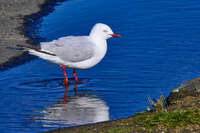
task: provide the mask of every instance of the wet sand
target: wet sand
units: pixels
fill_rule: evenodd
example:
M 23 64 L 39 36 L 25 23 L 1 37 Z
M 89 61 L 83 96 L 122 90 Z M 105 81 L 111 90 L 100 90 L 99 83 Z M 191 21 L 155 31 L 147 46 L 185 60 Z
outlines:
M 53 11 L 55 6 L 60 2 L 66 1 L 64 0 L 30 0 L 32 1 L 26 0 L 9 0 L 3 1 L 4 0 L 0 1 L 0 33 L 0 70 L 9 68 L 19 64 L 21 64 L 28 60 L 31 60 L 30 55 L 26 54 L 22 51 L 10 49 L 7 48 L 10 47 L 16 47 L 17 44 L 26 45 L 31 45 L 36 42 L 39 43 L 41 38 L 37 37 L 36 38 L 34 34 L 32 38 L 32 36 L 34 28 L 34 24 L 42 17 L 47 15 Z M 27 25 L 29 25 L 28 29 Z M 29 55 L 27 56 L 24 55 Z
M 29 15 L 39 12 L 41 8 L 41 5 L 45 3 L 47 1 L 45 0 L 30 0 L 32 1 L 26 0 L 7 0 L 3 1 L 4 0 L 0 1 L 0 32 L 0 67 L 1 69 L 5 67 L 9 64 L 13 62 L 17 63 L 19 61 L 15 60 L 18 59 L 22 58 L 23 52 L 21 51 L 13 50 L 6 48 L 9 47 L 14 47 L 18 44 L 27 45 L 31 45 L 27 42 L 29 38 L 25 36 L 24 27 L 24 18 Z

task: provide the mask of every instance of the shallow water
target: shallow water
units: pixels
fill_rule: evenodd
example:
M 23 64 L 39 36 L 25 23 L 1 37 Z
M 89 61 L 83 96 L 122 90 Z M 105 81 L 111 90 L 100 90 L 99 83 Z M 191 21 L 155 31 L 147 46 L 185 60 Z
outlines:
M 77 71 L 78 76 L 83 83 L 76 86 L 73 79 L 71 70 L 67 70 L 71 83 L 68 89 L 68 93 L 64 93 L 66 89 L 62 87 L 63 76 L 62 71 L 57 65 L 44 61 L 40 59 L 36 59 L 24 64 L 8 70 L 0 72 L 0 96 L 1 100 L 0 105 L 0 132 L 35 132 L 44 131 L 60 127 L 91 123 L 115 119 L 129 116 L 140 111 L 145 110 L 145 106 L 149 105 L 148 98 L 157 98 L 163 93 L 166 97 L 172 89 L 183 83 L 200 75 L 200 55 L 199 51 L 200 47 L 200 22 L 199 24 L 200 7 L 199 2 L 187 0 L 170 0 L 157 2 L 157 1 L 132 0 L 123 1 L 119 0 L 113 1 L 98 0 L 94 1 L 78 0 L 69 0 L 56 7 L 54 12 L 49 15 L 44 17 L 41 22 L 36 26 L 35 33 L 48 41 L 55 39 L 62 36 L 73 35 L 87 35 L 94 24 L 98 22 L 102 22 L 108 24 L 113 30 L 113 31 L 122 35 L 121 39 L 112 38 L 108 42 L 108 50 L 107 54 L 100 64 L 90 69 Z M 73 90 L 77 87 L 77 92 Z

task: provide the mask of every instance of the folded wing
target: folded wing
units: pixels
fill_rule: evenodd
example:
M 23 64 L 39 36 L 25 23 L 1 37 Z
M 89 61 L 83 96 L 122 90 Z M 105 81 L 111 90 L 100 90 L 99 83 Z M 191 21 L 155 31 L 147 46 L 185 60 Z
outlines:
M 86 36 L 67 36 L 69 37 L 64 37 L 57 39 L 59 40 L 54 40 L 50 42 L 42 42 L 41 45 L 41 50 L 44 51 L 54 54 L 64 61 L 69 62 L 80 62 L 91 58 L 94 54 L 94 43 L 90 41 L 90 39 Z

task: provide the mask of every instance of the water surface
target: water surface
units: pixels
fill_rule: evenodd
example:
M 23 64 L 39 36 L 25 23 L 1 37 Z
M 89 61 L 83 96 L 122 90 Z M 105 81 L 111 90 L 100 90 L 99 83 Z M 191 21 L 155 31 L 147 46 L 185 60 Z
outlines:
M 44 131 L 60 127 L 91 123 L 115 119 L 129 116 L 140 111 L 145 110 L 145 106 L 149 105 L 148 98 L 158 98 L 161 94 L 168 95 L 171 89 L 189 80 L 199 76 L 200 60 L 200 55 L 199 51 L 200 47 L 200 17 L 200 6 L 198 1 L 184 0 L 151 1 L 139 0 L 128 0 L 124 1 L 120 0 L 111 1 L 101 0 L 69 0 L 56 7 L 54 12 L 44 17 L 33 32 L 47 41 L 53 40 L 63 36 L 72 35 L 87 35 L 94 24 L 100 22 L 107 24 L 113 29 L 113 31 L 122 35 L 121 39 L 112 38 L 108 42 L 108 51 L 104 59 L 96 66 L 90 69 L 77 71 L 77 73 L 83 83 L 75 86 L 71 70 L 67 70 L 71 83 L 68 89 L 68 93 L 64 93 L 66 89 L 62 87 L 63 75 L 60 67 L 40 59 L 36 59 L 24 64 L 0 73 L 0 96 L 1 100 L 0 107 L 0 132 L 35 132 Z M 74 87 L 78 89 L 74 93 Z

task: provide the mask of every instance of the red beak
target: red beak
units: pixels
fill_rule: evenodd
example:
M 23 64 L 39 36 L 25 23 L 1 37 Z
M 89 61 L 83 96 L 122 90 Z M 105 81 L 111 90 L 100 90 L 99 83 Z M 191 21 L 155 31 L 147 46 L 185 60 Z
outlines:
M 112 34 L 113 38 L 114 37 L 120 38 L 121 36 L 118 34 L 114 34 L 116 33 Z

